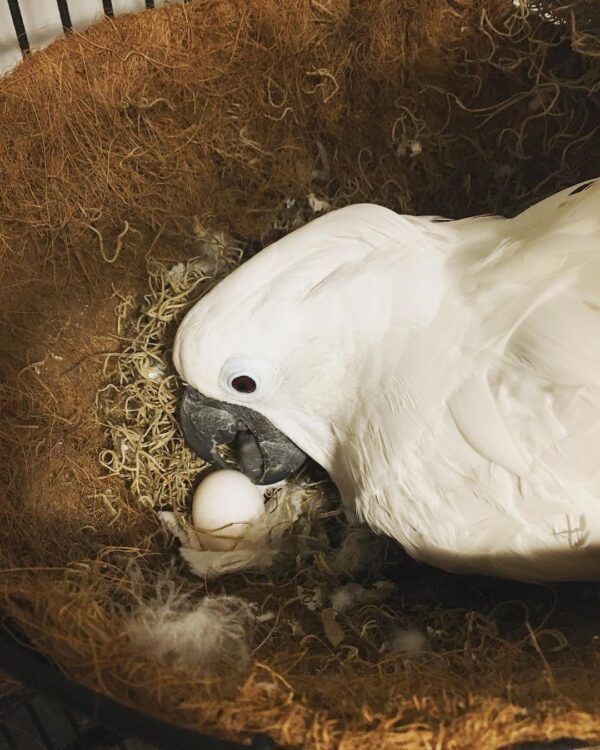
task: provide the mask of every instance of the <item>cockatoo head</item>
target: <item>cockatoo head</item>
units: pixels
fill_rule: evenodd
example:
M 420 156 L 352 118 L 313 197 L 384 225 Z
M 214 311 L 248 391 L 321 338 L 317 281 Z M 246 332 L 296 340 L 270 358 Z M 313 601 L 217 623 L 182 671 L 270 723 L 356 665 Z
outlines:
M 188 444 L 204 459 L 221 463 L 217 446 L 237 439 L 241 469 L 259 484 L 270 484 L 285 478 L 302 464 L 307 454 L 331 472 L 339 440 L 351 427 L 355 411 L 378 393 L 387 377 L 394 377 L 395 361 L 402 353 L 403 334 L 397 330 L 399 304 L 408 329 L 431 316 L 438 294 L 435 277 L 423 263 L 424 252 L 413 243 L 415 228 L 404 218 L 383 207 L 365 204 L 346 207 L 317 219 L 267 247 L 228 276 L 200 300 L 185 317 L 176 335 L 173 358 L 175 366 L 187 386 L 181 404 L 181 422 Z M 394 352 L 387 351 L 386 336 L 391 327 L 395 329 Z M 390 266 L 401 266 L 400 275 Z

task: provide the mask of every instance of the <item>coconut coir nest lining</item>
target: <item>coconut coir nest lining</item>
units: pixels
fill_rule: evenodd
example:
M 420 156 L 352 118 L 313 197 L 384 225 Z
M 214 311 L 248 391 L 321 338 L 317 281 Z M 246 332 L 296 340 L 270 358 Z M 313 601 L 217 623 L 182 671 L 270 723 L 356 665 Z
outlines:
M 599 30 L 594 3 L 546 4 L 529 13 L 509 2 L 261 2 L 199 2 L 104 23 L 31 56 L 0 84 L 0 228 L 2 408 L 1 445 L 0 604 L 37 647 L 78 680 L 120 700 L 190 726 L 237 739 L 247 731 L 267 731 L 287 747 L 496 748 L 510 741 L 559 736 L 600 737 L 600 707 L 598 587 L 590 585 L 534 587 L 447 575 L 406 560 L 394 545 L 382 543 L 378 574 L 396 581 L 398 595 L 384 606 L 366 605 L 341 623 L 346 639 L 333 647 L 318 615 L 297 602 L 295 579 L 246 573 L 205 585 L 171 564 L 173 554 L 150 506 L 139 503 L 129 484 L 109 474 L 99 458 L 109 447 L 96 401 L 108 361 L 131 343 L 129 328 L 118 329 L 115 307 L 130 298 L 134 318 L 148 288 L 147 264 L 186 262 L 196 253 L 197 226 L 228 230 L 250 253 L 289 228 L 290 200 L 301 206 L 310 192 L 336 206 L 367 200 L 404 212 L 460 216 L 488 212 L 512 213 L 564 186 L 600 174 Z M 201 671 L 159 661 L 130 642 L 122 613 L 155 588 L 155 578 L 165 570 L 190 595 L 222 591 L 254 601 L 262 612 L 288 610 L 302 624 L 302 637 L 269 621 L 257 625 L 250 671 L 227 685 Z M 430 638 L 430 650 L 417 660 L 379 651 L 389 622 L 418 627 Z M 334 546 L 339 523 L 334 505 L 322 528 Z M 326 567 L 315 548 L 311 553 L 327 587 Z

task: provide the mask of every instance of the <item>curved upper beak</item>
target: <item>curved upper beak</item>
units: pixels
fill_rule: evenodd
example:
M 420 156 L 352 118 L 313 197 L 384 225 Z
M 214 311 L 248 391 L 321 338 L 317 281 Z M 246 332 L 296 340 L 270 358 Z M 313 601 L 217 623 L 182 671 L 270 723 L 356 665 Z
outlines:
M 191 387 L 186 387 L 180 404 L 180 420 L 184 436 L 191 449 L 206 461 L 228 468 L 228 465 L 217 449 L 222 445 L 232 443 L 240 469 L 256 484 L 265 485 L 274 484 L 288 477 L 302 465 L 307 458 L 306 454 L 261 414 L 249 408 L 208 398 Z

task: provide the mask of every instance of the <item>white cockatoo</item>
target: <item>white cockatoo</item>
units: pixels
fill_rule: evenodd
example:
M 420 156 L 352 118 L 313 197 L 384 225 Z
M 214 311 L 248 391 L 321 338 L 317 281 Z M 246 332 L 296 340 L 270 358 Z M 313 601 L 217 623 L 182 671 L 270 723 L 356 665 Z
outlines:
M 318 218 L 259 252 L 221 282 L 190 310 L 176 334 L 173 363 L 187 386 L 181 405 L 182 426 L 189 443 L 202 456 L 219 460 L 215 446 L 238 437 L 242 469 L 263 485 L 283 478 L 310 456 L 327 470 L 343 498 L 370 527 L 394 538 L 416 559 L 450 570 L 528 580 L 600 579 L 600 180 L 580 184 L 542 201 L 513 219 L 487 216 L 454 221 L 401 215 L 374 204 L 351 205 Z

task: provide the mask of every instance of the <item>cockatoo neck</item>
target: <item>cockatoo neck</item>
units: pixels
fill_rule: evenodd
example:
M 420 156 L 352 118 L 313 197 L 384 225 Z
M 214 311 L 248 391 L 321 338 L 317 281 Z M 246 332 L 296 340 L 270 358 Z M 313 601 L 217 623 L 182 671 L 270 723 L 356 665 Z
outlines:
M 352 493 L 358 476 L 365 477 L 369 469 L 351 465 L 358 455 L 361 441 L 377 442 L 386 451 L 385 421 L 403 423 L 407 442 L 417 440 L 430 404 L 432 410 L 443 400 L 452 380 L 446 369 L 458 355 L 464 334 L 465 308 L 455 293 L 453 258 L 446 231 L 426 220 L 394 215 L 386 217 L 395 227 L 369 244 L 355 244 L 333 268 L 301 296 L 302 338 L 291 342 L 285 356 L 285 392 L 289 398 L 264 405 L 263 414 L 328 471 L 344 495 Z

